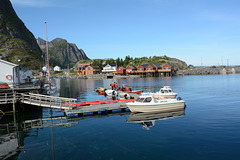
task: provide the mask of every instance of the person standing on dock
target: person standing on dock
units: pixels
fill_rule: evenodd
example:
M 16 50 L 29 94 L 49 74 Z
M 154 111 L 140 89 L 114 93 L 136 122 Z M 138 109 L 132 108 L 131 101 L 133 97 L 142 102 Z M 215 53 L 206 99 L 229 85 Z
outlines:
M 113 84 L 113 82 L 109 85 L 113 88 L 112 89 L 113 91 L 115 81 Z
M 122 86 L 122 91 L 125 91 L 126 87 L 124 83 Z
M 118 83 L 114 82 L 115 84 L 114 85 L 116 91 L 118 87 Z

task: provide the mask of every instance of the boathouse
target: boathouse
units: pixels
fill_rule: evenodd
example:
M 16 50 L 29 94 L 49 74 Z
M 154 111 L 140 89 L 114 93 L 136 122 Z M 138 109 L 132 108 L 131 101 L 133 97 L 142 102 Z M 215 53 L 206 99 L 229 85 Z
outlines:
M 150 64 L 146 67 L 146 71 L 149 72 L 150 71 L 151 72 L 155 72 L 157 68 L 153 65 L 151 64 Z
M 0 81 L 7 83 L 11 88 L 16 85 L 24 83 L 29 82 L 33 79 L 32 71 L 25 68 L 16 64 L 0 59 Z
M 164 70 L 170 70 L 171 72 L 174 71 L 174 66 L 170 65 L 172 64 L 167 63 L 163 65 L 162 68 Z
M 134 72 L 138 69 L 134 66 L 128 66 L 126 69 L 126 73 L 129 74 L 135 73 Z
M 125 67 L 119 66 L 117 69 L 117 74 L 125 74 L 126 72 L 126 71 Z
M 140 72 L 144 72 L 146 69 L 148 65 L 149 64 L 143 64 L 139 66 L 138 65 L 137 71 Z

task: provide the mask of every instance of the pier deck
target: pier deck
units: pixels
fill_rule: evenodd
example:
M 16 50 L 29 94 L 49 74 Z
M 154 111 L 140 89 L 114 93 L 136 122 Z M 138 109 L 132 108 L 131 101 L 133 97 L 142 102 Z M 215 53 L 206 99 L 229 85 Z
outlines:
M 96 114 L 101 114 L 101 112 L 110 112 L 110 113 L 114 110 L 120 110 L 125 111 L 125 109 L 129 107 L 126 106 L 126 102 L 121 101 L 123 102 L 119 102 L 108 104 L 104 104 L 94 105 L 79 107 L 75 108 L 71 110 L 65 110 L 65 112 L 67 116 L 77 114 L 85 114 L 89 113 Z

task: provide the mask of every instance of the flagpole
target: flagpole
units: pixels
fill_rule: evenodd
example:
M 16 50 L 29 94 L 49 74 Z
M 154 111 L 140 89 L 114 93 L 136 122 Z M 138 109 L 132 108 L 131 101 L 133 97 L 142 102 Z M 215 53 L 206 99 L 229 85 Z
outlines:
M 50 71 L 49 58 L 48 47 L 48 43 L 47 30 L 47 23 L 45 20 L 45 24 L 46 36 L 46 44 L 47 58 L 47 63 L 48 75 L 49 88 L 50 87 L 49 89 L 51 89 L 50 78 Z

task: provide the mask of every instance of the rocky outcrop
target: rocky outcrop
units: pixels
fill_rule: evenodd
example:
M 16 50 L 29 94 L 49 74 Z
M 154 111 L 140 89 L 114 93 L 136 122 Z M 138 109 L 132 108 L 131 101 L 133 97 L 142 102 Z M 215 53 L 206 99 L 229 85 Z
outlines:
M 65 40 L 60 38 L 57 38 L 48 43 L 49 53 L 49 60 L 51 65 L 57 65 L 63 68 L 71 67 L 76 64 L 79 60 L 84 60 L 89 59 L 86 55 L 82 49 L 77 49 L 79 48 L 75 45 L 77 44 L 69 43 Z M 44 53 L 46 54 L 46 41 L 40 38 L 37 39 L 38 44 Z
M 27 68 L 34 69 L 39 69 L 43 62 L 43 56 L 42 52 L 37 43 L 35 38 L 31 32 L 27 29 L 23 22 L 19 19 L 14 10 L 9 0 L 0 0 L 0 58 L 11 62 L 17 64 L 21 65 Z

